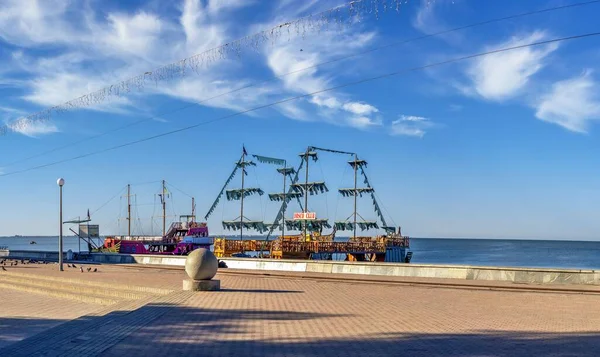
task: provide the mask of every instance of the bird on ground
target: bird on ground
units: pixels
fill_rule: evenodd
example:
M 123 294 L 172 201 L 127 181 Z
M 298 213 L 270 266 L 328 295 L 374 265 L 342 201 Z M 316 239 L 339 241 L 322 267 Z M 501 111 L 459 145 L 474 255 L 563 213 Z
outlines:
M 67 267 L 71 268 L 72 267 L 71 264 L 67 264 Z
M 71 265 L 73 266 L 71 267 L 76 268 L 76 265 L 74 264 Z
M 89 273 L 91 269 L 91 267 L 88 267 L 87 270 Z
M 6 271 L 6 268 L 3 266 L 2 265 L 2 270 L 5 271 Z
M 97 272 L 98 271 L 96 267 L 95 269 L 94 267 L 93 272 Z
M 83 267 L 80 267 L 80 270 L 83 274 Z

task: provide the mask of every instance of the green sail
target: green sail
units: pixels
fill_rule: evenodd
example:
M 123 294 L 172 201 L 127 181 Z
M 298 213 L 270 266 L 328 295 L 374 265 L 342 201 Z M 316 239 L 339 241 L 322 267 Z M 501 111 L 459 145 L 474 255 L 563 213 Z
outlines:
M 358 227 L 362 230 L 374 229 L 378 229 L 379 225 L 374 221 L 357 221 L 356 223 Z M 354 230 L 354 222 L 345 222 L 337 221 L 339 222 L 335 222 L 335 225 L 336 229 L 341 231 L 346 230 Z
M 306 187 L 308 187 L 308 193 L 311 195 L 328 192 L 329 190 L 324 182 L 309 182 L 307 183 L 294 183 L 290 186 L 295 192 L 303 194 L 305 190 Z
M 262 233 L 267 232 L 269 227 L 262 221 L 223 221 L 222 224 L 224 229 L 231 230 L 240 230 L 240 227 L 242 227 L 246 230 L 253 229 L 257 231 L 262 234 Z
M 298 230 L 300 231 L 304 229 L 304 222 L 306 222 L 306 226 L 307 230 L 312 231 L 320 231 L 324 228 L 332 228 L 327 219 L 318 219 L 314 220 L 285 220 L 285 225 L 288 230 Z
M 370 193 L 374 191 L 374 189 L 369 187 L 365 188 L 357 188 L 356 190 L 353 188 L 343 188 L 338 190 L 341 195 L 345 197 L 352 197 L 358 194 L 361 198 L 364 192 L 365 193 Z
M 226 192 L 226 196 L 228 200 L 240 200 L 242 196 L 242 191 L 243 193 L 243 197 L 245 198 L 251 195 L 256 194 L 260 195 L 261 197 L 264 193 L 263 189 L 258 188 L 244 188 L 243 190 L 241 189 L 235 189 L 227 190 Z
M 356 165 L 359 168 L 365 167 L 367 166 L 367 162 L 365 160 L 355 159 L 357 160 L 348 161 L 348 163 L 353 169 Z
M 286 162 L 284 159 L 281 159 L 270 157 L 258 155 L 252 155 L 258 162 L 266 164 L 272 164 L 281 166 L 285 166 Z
M 286 200 L 286 201 L 290 202 L 289 201 L 297 198 L 302 197 L 302 193 L 292 192 L 290 193 L 286 193 L 285 196 L 283 193 L 279 193 L 269 194 L 269 199 L 272 201 L 282 202 L 284 199 L 284 195 Z
M 278 168 L 277 171 L 281 174 L 285 175 L 290 176 L 296 173 L 296 170 L 292 167 L 287 167 L 285 168 Z
M 305 161 L 307 156 L 310 158 L 312 158 L 314 162 L 318 161 L 318 155 L 316 151 L 313 151 L 309 150 L 308 152 L 304 152 L 299 154 L 299 156 L 303 158 L 303 161 Z
M 243 168 L 250 166 L 257 166 L 255 165 L 257 164 L 252 161 L 238 161 L 236 164 L 237 167 L 245 167 Z

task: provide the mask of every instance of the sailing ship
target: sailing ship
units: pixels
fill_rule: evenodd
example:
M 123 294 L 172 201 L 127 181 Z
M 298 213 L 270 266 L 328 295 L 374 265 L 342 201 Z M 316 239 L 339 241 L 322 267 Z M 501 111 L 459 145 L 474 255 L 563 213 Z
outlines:
M 266 255 L 276 259 L 309 259 L 324 260 L 341 259 L 355 261 L 382 261 L 409 262 L 413 254 L 407 251 L 409 247 L 409 237 L 402 236 L 400 229 L 388 225 L 382 212 L 374 190 L 369 181 L 365 169 L 368 163 L 355 153 L 309 146 L 300 156 L 301 160 L 297 169 L 287 166 L 287 160 L 259 155 L 251 155 L 258 163 L 278 165 L 277 171 L 283 176 L 283 191 L 267 195 L 271 201 L 282 202 L 273 223 L 247 219 L 244 215 L 244 198 L 253 195 L 264 195 L 264 191 L 258 187 L 245 187 L 246 167 L 256 166 L 256 162 L 247 159 L 248 154 L 244 146 L 241 156 L 217 197 L 205 216 L 206 221 L 213 212 L 224 194 L 228 200 L 240 200 L 240 215 L 235 219 L 222 222 L 224 229 L 240 231 L 239 239 L 216 238 L 214 244 L 214 252 L 218 257 L 237 256 L 247 256 L 250 251 L 262 256 Z M 334 222 L 333 227 L 327 218 L 317 218 L 316 212 L 309 211 L 309 196 L 327 193 L 329 189 L 324 181 L 309 181 L 309 163 L 318 161 L 320 151 L 350 156 L 348 163 L 354 171 L 354 186 L 350 188 L 341 188 L 337 190 L 341 196 L 354 198 L 353 214 L 343 220 Z M 357 199 L 366 195 L 371 198 L 374 210 L 380 222 L 365 220 L 357 209 Z M 262 234 L 266 232 L 267 236 L 265 240 L 244 239 L 243 229 L 253 229 Z M 357 229 L 364 230 L 382 229 L 385 234 L 374 236 L 357 236 Z M 297 202 L 300 207 L 300 212 L 295 212 L 291 218 L 286 218 L 286 212 L 291 201 Z M 241 188 L 227 189 L 238 171 L 241 171 Z M 352 231 L 352 236 L 346 240 L 336 239 L 337 231 Z M 302 232 L 295 235 L 285 235 L 286 230 Z M 281 231 L 280 236 L 270 239 L 276 229 Z M 358 187 L 359 174 L 363 179 L 364 187 Z M 331 233 L 324 235 L 323 229 L 331 229 Z M 300 181 L 301 172 L 305 181 Z
M 163 180 L 161 193 L 158 194 L 162 208 L 162 236 L 133 236 L 131 233 L 131 186 L 127 184 L 127 206 L 128 214 L 127 218 L 128 226 L 128 232 L 127 236 L 110 236 L 106 237 L 102 247 L 98 247 L 98 250 L 104 252 L 114 252 L 130 254 L 158 254 L 187 255 L 192 251 L 199 248 L 204 248 L 209 249 L 213 243 L 213 239 L 209 235 L 208 227 L 206 222 L 197 222 L 195 214 L 195 201 L 192 196 L 192 215 L 181 215 L 179 221 L 172 222 L 168 230 L 166 224 L 166 198 L 170 196 L 165 180 Z

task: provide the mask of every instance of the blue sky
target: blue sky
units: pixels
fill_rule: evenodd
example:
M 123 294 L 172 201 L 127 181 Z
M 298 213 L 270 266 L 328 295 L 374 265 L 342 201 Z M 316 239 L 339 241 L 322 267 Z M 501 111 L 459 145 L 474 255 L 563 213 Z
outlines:
M 322 93 L 120 149 L 19 174 L 13 172 L 66 159 L 281 100 L 373 76 L 494 49 L 600 30 L 595 20 L 600 4 L 593 4 L 486 25 L 387 48 L 273 79 L 277 76 L 412 37 L 513 14 L 571 3 L 567 1 L 410 1 L 398 10 L 380 14 L 378 20 L 370 13 L 342 28 L 331 25 L 318 33 L 309 30 L 241 48 L 239 56 L 213 60 L 208 65 L 186 75 L 146 86 L 143 90 L 51 116 L 50 120 L 24 121 L 20 118 L 129 78 L 288 21 L 342 4 L 338 1 L 300 1 L 184 0 L 172 2 L 150 1 L 7 1 L 0 4 L 0 119 L 10 130 L 0 138 L 0 183 L 2 188 L 0 235 L 53 234 L 58 230 L 56 178 L 65 177 L 65 217 L 84 215 L 89 207 L 103 234 L 124 233 L 124 198 L 116 198 L 95 213 L 96 209 L 130 183 L 137 199 L 135 233 L 157 233 L 159 225 L 157 195 L 162 178 L 187 194 L 172 189 L 168 215 L 189 214 L 190 195 L 196 197 L 198 216 L 204 216 L 245 145 L 249 153 L 285 158 L 297 166 L 299 153 L 309 145 L 356 152 L 369 162 L 368 172 L 389 220 L 401 225 L 405 234 L 420 237 L 456 237 L 598 239 L 600 230 L 596 207 L 600 199 L 600 164 L 598 139 L 600 38 L 596 37 L 526 48 L 395 76 Z M 333 221 L 349 216 L 351 199 L 339 198 L 336 188 L 352 186 L 352 175 L 343 155 L 324 154 L 311 172 L 311 179 L 327 181 L 331 193 L 310 200 L 310 208 Z M 252 169 L 247 180 L 269 192 L 278 191 L 279 178 L 271 165 Z M 265 197 L 248 199 L 246 217 L 270 221 L 278 207 Z M 212 233 L 222 233 L 221 220 L 238 216 L 238 203 L 223 200 L 208 222 Z M 376 219 L 368 198 L 362 198 L 359 212 L 367 219 Z M 96 139 L 84 139 L 142 119 L 147 121 Z M 250 84 L 254 87 L 194 105 L 199 101 Z M 28 157 L 78 141 L 84 142 L 24 161 Z

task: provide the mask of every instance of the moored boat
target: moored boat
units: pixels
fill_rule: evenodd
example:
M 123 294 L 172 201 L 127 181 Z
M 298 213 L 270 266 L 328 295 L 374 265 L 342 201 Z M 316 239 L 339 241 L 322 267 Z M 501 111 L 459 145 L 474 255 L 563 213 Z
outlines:
M 209 235 L 207 224 L 203 222 L 174 222 L 171 226 L 168 234 L 162 240 L 149 242 L 147 241 L 132 239 L 123 239 L 111 236 L 105 238 L 103 246 L 103 251 L 113 252 L 127 254 L 149 254 L 172 255 L 187 255 L 192 251 L 199 248 L 204 248 L 209 249 L 213 243 L 213 239 Z

